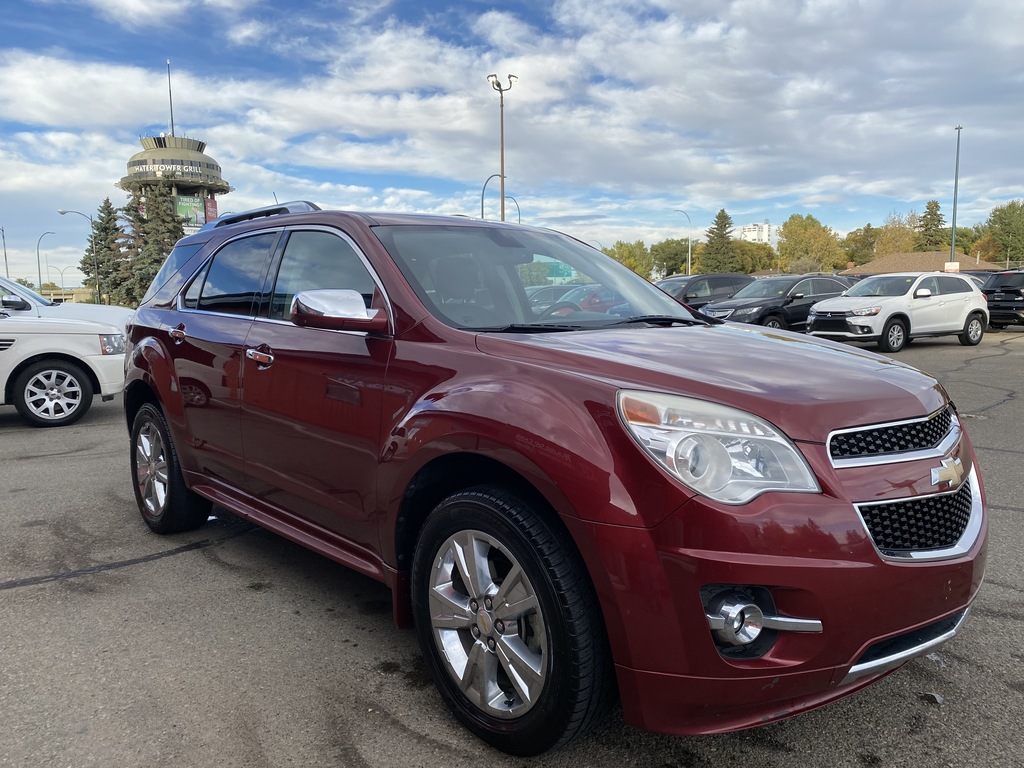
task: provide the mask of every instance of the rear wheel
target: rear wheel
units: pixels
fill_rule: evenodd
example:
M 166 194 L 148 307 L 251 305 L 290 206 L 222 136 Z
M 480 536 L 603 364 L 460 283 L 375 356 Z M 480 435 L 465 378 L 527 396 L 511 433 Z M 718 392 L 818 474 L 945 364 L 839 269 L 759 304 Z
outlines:
M 895 353 L 900 351 L 908 342 L 906 326 L 902 320 L 898 319 L 890 319 L 885 325 L 881 336 L 878 343 L 879 349 L 884 352 Z
M 16 408 L 21 416 L 36 427 L 52 427 L 69 425 L 81 419 L 91 407 L 93 396 L 93 386 L 88 376 L 78 365 L 62 360 L 43 360 L 27 367 L 19 375 L 14 384 L 13 398 Z
M 432 512 L 421 533 L 414 558 L 412 578 L 413 608 L 419 642 L 435 684 L 454 715 L 477 736 L 504 752 L 523 756 L 539 754 L 588 731 L 608 709 L 613 691 L 611 665 L 597 603 L 585 569 L 568 537 L 548 524 L 530 505 L 503 490 L 483 486 L 449 496 Z
M 147 403 L 140 408 L 135 418 L 131 435 L 131 468 L 134 490 L 139 510 L 146 523 L 154 532 L 166 534 L 188 531 L 200 526 L 209 518 L 212 503 L 188 489 L 183 480 L 177 455 L 163 414 L 157 406 Z
M 985 329 L 985 325 L 983 317 L 976 313 L 969 316 L 966 321 L 962 332 L 959 337 L 960 343 L 965 346 L 973 346 L 979 344 L 983 337 Z

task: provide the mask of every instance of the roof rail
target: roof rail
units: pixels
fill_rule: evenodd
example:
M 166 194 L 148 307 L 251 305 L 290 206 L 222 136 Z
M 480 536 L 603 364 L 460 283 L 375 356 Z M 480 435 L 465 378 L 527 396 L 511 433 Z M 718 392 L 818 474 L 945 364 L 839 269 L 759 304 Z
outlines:
M 308 201 L 291 201 L 241 212 L 226 214 L 205 224 L 199 231 L 207 231 L 219 227 L 259 218 L 291 213 L 309 212 L 322 210 L 318 205 Z

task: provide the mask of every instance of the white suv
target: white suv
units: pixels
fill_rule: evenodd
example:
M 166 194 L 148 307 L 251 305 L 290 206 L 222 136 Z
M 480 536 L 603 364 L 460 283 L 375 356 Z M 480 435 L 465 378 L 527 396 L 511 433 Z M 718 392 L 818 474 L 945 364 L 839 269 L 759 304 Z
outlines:
M 29 317 L 12 317 L 0 310 L 0 405 L 13 404 L 24 419 L 36 427 L 63 426 L 78 421 L 90 408 L 95 394 L 109 401 L 124 389 L 125 340 L 122 329 L 109 324 L 92 321 Z
M 976 345 L 981 341 L 988 322 L 987 304 L 984 296 L 968 275 L 934 272 L 930 273 L 902 273 L 874 275 L 859 281 L 841 296 L 819 302 L 810 309 L 807 331 L 814 336 L 843 341 L 872 341 L 884 352 L 898 352 L 913 338 L 958 335 L 962 345 Z
M 58 303 L 50 301 L 41 295 L 10 279 L 0 276 L 0 310 L 13 316 L 36 317 L 47 317 L 60 319 L 89 320 L 111 324 L 123 330 L 127 322 L 134 313 L 133 309 L 112 305 L 70 302 Z

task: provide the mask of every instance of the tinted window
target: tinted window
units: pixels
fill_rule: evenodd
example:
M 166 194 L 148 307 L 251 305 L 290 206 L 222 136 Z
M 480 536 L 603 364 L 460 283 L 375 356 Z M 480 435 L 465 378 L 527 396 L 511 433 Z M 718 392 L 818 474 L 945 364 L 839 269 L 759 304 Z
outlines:
M 319 231 L 297 231 L 289 235 L 279 269 L 271 302 L 270 317 L 276 319 L 288 319 L 293 297 L 300 291 L 318 289 L 350 289 L 362 294 L 367 308 L 371 303 L 375 287 L 373 279 L 357 253 L 349 242 L 335 234 Z
M 202 248 L 205 243 L 199 243 L 186 246 L 175 246 L 167 257 L 157 274 L 151 282 L 140 303 L 144 304 L 176 273 Z
M 797 283 L 789 293 L 794 296 L 798 294 L 809 295 L 814 295 L 814 282 L 808 278 L 807 280 L 803 280 Z
M 996 274 L 989 277 L 984 285 L 988 289 L 1013 288 L 1018 288 L 1024 285 L 1024 273 L 1007 273 L 1005 274 Z
M 943 276 L 938 278 L 939 287 L 942 294 L 968 293 L 972 290 L 965 280 L 957 277 L 949 276 Z
M 276 233 L 267 233 L 230 242 L 215 255 L 203 281 L 197 308 L 201 310 L 240 315 L 252 315 L 254 311 L 254 300 L 260 289 L 269 251 L 276 238 Z
M 827 278 L 816 278 L 811 281 L 813 295 L 819 295 L 831 293 L 840 293 L 847 288 L 846 286 L 834 280 Z

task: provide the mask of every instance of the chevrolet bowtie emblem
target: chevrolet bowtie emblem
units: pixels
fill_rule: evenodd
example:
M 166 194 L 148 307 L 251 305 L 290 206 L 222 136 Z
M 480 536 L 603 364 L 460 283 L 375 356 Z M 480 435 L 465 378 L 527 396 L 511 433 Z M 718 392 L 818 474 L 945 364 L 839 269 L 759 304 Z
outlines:
M 941 468 L 933 468 L 931 471 L 931 483 L 937 486 L 944 482 L 948 484 L 951 488 L 959 485 L 963 476 L 964 472 L 963 464 L 959 458 L 948 458 L 943 460 Z

